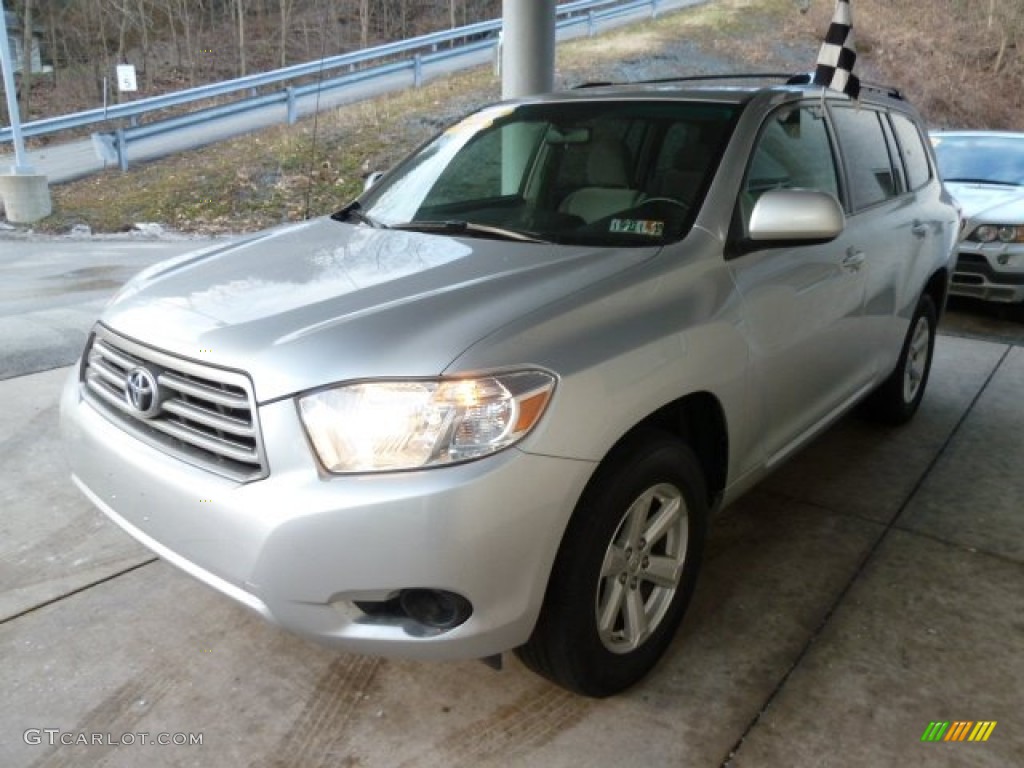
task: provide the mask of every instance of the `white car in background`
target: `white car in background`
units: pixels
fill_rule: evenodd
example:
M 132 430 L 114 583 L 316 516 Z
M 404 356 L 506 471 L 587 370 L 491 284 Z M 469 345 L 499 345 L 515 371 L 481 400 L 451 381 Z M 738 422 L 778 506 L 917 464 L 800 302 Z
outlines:
M 985 131 L 956 131 L 952 132 L 932 132 L 931 137 L 941 174 L 949 191 L 961 206 L 965 224 L 950 293 L 997 302 L 1024 303 L 1024 133 Z

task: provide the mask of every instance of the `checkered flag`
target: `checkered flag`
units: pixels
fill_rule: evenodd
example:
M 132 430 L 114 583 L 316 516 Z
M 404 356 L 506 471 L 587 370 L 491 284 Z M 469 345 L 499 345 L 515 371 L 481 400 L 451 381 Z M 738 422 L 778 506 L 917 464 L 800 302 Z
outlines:
M 857 57 L 855 49 L 850 0 L 837 0 L 835 12 L 824 42 L 820 50 L 813 83 L 845 93 L 854 99 L 858 98 L 860 91 L 860 80 L 851 73 Z

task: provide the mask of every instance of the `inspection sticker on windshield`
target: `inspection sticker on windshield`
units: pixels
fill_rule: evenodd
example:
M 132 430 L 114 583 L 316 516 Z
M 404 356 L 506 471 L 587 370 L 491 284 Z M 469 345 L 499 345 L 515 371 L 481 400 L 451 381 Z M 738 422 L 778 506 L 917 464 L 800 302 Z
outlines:
M 664 222 L 660 221 L 646 220 L 618 219 L 612 219 L 610 223 L 610 232 L 615 233 L 619 233 L 636 234 L 653 237 L 658 237 L 662 236 L 664 228 Z

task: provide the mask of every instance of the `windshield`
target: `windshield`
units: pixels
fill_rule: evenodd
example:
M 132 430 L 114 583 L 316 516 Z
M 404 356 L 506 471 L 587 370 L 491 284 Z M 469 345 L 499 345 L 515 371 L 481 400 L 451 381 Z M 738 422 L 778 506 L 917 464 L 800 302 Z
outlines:
M 962 181 L 985 182 L 1020 186 L 1024 184 L 1024 136 L 976 135 L 951 135 L 933 134 L 932 139 L 939 168 L 945 181 Z
M 358 200 L 359 220 L 382 226 L 476 236 L 576 244 L 595 244 L 647 246 L 681 238 L 689 229 L 712 177 L 739 106 L 697 102 L 663 101 L 595 101 L 495 106 L 470 115 L 435 138 L 388 173 Z

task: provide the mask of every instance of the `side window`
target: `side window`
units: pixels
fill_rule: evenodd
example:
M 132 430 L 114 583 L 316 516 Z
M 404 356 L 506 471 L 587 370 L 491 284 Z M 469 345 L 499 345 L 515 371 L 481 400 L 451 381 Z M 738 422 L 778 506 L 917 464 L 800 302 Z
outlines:
M 896 196 L 899 192 L 898 178 L 894 170 L 878 112 L 865 108 L 834 107 L 833 114 L 847 170 L 852 210 L 856 212 Z
M 763 192 L 775 188 L 806 188 L 829 192 L 839 200 L 838 179 L 829 135 L 820 107 L 806 105 L 797 107 L 787 107 L 772 114 L 764 125 L 753 153 L 741 194 L 740 209 L 745 228 L 754 204 Z
M 931 171 L 926 149 L 919 131 L 914 123 L 904 115 L 893 112 L 892 121 L 900 146 L 905 165 L 908 178 L 908 186 L 910 190 L 916 190 L 925 185 L 931 178 Z

